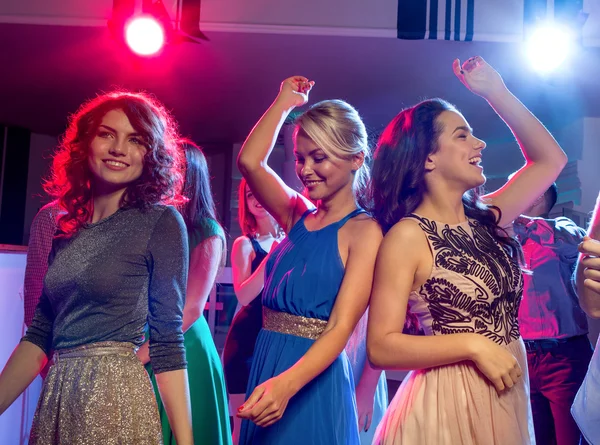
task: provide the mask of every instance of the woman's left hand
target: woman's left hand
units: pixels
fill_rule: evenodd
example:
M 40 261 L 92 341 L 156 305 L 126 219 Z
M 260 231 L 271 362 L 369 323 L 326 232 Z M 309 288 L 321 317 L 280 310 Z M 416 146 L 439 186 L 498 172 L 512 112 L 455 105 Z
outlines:
M 474 93 L 486 99 L 493 95 L 506 89 L 506 87 L 499 73 L 480 56 L 476 56 L 470 58 L 461 65 L 459 59 L 455 59 L 453 63 L 453 69 L 455 74 L 466 87 Z
M 363 387 L 364 386 L 359 384 L 356 389 L 356 396 L 358 416 L 358 423 L 359 431 L 367 432 L 371 425 L 374 407 L 374 398 L 375 396 L 374 391 Z
M 150 362 L 149 349 L 149 342 L 147 341 L 143 344 L 142 344 L 136 353 L 137 357 L 141 361 L 143 365 L 145 365 Z
M 281 419 L 290 399 L 294 394 L 290 384 L 281 374 L 268 380 L 256 387 L 250 396 L 242 406 L 238 408 L 238 417 L 250 420 L 260 427 L 267 427 Z

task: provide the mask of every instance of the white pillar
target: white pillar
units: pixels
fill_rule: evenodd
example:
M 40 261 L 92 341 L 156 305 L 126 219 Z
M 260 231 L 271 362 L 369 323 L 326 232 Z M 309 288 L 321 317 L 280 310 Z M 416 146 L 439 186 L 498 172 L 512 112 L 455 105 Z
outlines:
M 590 212 L 593 208 L 600 189 L 600 118 L 596 117 L 587 117 L 583 119 L 583 143 L 581 160 L 578 161 L 578 174 L 581 184 L 581 203 L 577 210 L 584 212 Z

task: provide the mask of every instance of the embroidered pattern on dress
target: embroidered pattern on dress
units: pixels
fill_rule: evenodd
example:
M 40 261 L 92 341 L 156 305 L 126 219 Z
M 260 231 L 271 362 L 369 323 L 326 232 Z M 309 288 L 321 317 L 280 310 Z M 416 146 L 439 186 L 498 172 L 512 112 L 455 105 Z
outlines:
M 474 220 L 468 219 L 472 235 L 462 226 L 453 226 L 445 225 L 441 227 L 434 221 L 415 216 L 426 235 L 433 252 L 434 269 L 432 275 L 419 289 L 418 295 L 426 302 L 432 318 L 432 330 L 434 335 L 469 332 L 481 334 L 499 344 L 507 344 L 520 337 L 517 316 L 522 294 L 523 282 L 522 273 L 517 263 L 509 257 L 507 253 L 486 228 Z M 444 269 L 446 273 L 436 273 L 436 269 Z

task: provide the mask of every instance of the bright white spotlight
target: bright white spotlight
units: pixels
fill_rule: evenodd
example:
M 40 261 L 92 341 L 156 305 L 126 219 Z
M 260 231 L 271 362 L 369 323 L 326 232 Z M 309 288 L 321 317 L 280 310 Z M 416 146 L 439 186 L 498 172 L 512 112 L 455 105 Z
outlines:
M 565 28 L 554 25 L 545 25 L 535 30 L 527 44 L 527 55 L 531 65 L 536 70 L 542 72 L 548 72 L 552 71 L 561 65 L 565 60 L 569 54 L 573 39 L 572 34 Z
M 130 21 L 126 26 L 125 35 L 126 41 L 131 50 L 137 54 L 146 56 L 154 54 L 162 48 L 165 38 L 163 27 L 154 19 L 150 17 L 139 17 Z

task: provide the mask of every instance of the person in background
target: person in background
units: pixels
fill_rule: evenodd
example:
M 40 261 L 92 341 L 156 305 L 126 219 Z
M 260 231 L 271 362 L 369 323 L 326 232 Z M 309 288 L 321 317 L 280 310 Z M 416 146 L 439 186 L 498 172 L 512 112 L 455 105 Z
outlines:
M 599 193 L 588 230 L 587 235 L 579 246 L 580 255 L 575 274 L 575 280 L 581 306 L 590 317 L 600 320 L 600 195 Z M 587 373 L 574 401 L 571 412 L 583 435 L 590 445 L 600 445 L 600 393 L 600 338 L 596 345 Z
M 224 369 L 229 395 L 230 407 L 238 407 L 244 403 L 256 339 L 262 326 L 262 293 L 264 286 L 264 272 L 267 258 L 285 235 L 275 220 L 258 202 L 247 184 L 246 180 L 242 178 L 238 190 L 238 221 L 243 234 L 234 241 L 231 254 L 231 261 L 234 290 L 241 308 L 232 321 L 225 343 L 223 354 Z M 241 419 L 233 413 L 233 441 L 235 445 L 239 442 Z
M 24 282 L 24 322 L 27 327 L 30 326 L 34 316 L 35 309 L 42 293 L 44 277 L 48 268 L 48 259 L 52 246 L 52 242 L 57 229 L 57 219 L 61 211 L 59 203 L 55 200 L 43 206 L 35 216 L 30 227 L 30 231 L 27 254 Z
M 192 425 L 194 433 L 194 444 L 199 445 L 224 445 L 231 444 L 231 432 L 225 383 L 220 359 L 203 312 L 220 269 L 224 264 L 226 249 L 225 233 L 218 221 L 210 184 L 210 175 L 206 158 L 200 147 L 191 141 L 186 139 L 180 141 L 180 146 L 185 155 L 186 163 L 183 192 L 188 201 L 181 206 L 180 210 L 186 225 L 189 243 L 190 260 L 183 319 L 184 344 L 188 363 L 188 376 L 192 415 Z M 148 351 L 148 342 L 138 350 L 138 357 L 144 363 L 153 383 L 161 419 L 164 445 L 176 445 L 176 437 L 169 423 L 168 414 L 164 405 Z
M 578 256 L 578 247 L 586 232 L 567 217 L 549 218 L 549 214 L 557 200 L 558 193 L 556 185 L 552 184 L 537 200 L 514 221 L 512 228 L 523 249 L 525 270 L 523 294 L 518 317 L 520 331 L 526 347 L 530 386 L 530 395 L 536 440 L 538 444 L 576 445 L 580 443 L 581 433 L 570 412 L 573 401 L 586 373 L 592 354 L 592 349 L 588 336 L 587 317 L 581 308 L 572 281 Z
M 24 298 L 24 323 L 27 329 L 32 323 L 36 307 L 42 294 L 44 278 L 48 268 L 48 259 L 52 246 L 52 242 L 57 229 L 57 218 L 62 212 L 58 201 L 54 200 L 41 208 L 35 216 L 30 227 L 30 232 L 27 253 L 23 292 Z M 52 363 L 52 360 L 48 360 L 47 364 L 40 372 L 41 379 L 45 378 Z

